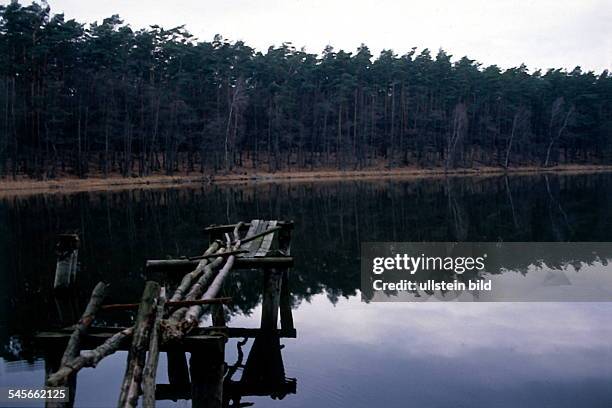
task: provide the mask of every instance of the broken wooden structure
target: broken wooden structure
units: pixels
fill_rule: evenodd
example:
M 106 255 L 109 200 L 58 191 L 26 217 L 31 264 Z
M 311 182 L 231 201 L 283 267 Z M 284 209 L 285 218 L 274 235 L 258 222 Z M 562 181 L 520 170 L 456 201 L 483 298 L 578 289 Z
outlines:
M 286 379 L 281 352 L 280 338 L 296 338 L 291 309 L 291 300 L 288 284 L 288 268 L 294 263 L 290 253 L 292 222 L 255 220 L 248 223 L 209 226 L 206 230 L 210 236 L 209 246 L 203 255 L 171 260 L 148 260 L 145 270 L 151 280 L 146 282 L 140 303 L 102 305 L 107 285 L 101 282 L 97 285 L 82 317 L 74 326 L 59 330 L 38 333 L 37 340 L 46 351 L 47 372 L 46 385 L 51 386 L 69 386 L 71 406 L 74 401 L 77 372 L 84 367 L 95 367 L 100 360 L 118 350 L 128 350 L 127 365 L 118 398 L 118 407 L 154 406 L 157 399 L 191 399 L 194 407 L 241 406 L 241 398 L 250 395 L 268 395 L 280 399 L 296 389 L 295 379 Z M 222 305 L 232 302 L 230 298 L 218 296 L 230 271 L 241 269 L 261 270 L 263 284 L 261 328 L 243 328 L 227 327 Z M 93 325 L 95 317 L 110 310 L 133 310 L 137 313 L 132 327 L 110 327 Z M 238 345 L 239 361 L 229 366 L 225 364 L 225 346 L 228 338 L 242 338 Z M 160 352 L 167 353 L 169 384 L 156 384 L 157 366 Z M 201 316 L 208 310 L 212 317 L 212 327 L 200 327 Z M 245 364 L 242 349 L 250 337 L 254 340 Z M 232 378 L 239 368 L 243 371 L 239 381 Z M 177 286 L 170 284 L 172 277 L 181 279 Z M 191 354 L 187 365 L 186 352 Z

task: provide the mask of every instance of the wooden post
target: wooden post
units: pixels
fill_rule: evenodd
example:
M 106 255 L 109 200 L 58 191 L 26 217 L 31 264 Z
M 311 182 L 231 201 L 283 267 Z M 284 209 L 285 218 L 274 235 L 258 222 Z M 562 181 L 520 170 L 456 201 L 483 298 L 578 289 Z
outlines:
M 185 354 L 185 352 L 177 351 L 167 351 L 167 366 L 169 382 L 172 385 L 179 386 L 183 386 L 187 387 L 190 381 L 189 376 L 189 371 Z
M 61 384 L 65 382 L 65 378 L 77 372 L 84 367 L 95 367 L 100 360 L 116 351 L 126 339 L 133 335 L 134 327 L 129 327 L 118 332 L 109 338 L 102 344 L 93 350 L 80 352 L 82 353 L 70 361 L 65 365 L 48 377 L 48 384 Z
M 77 377 L 76 373 L 73 373 L 65 378 L 61 385 L 68 387 L 69 398 L 69 402 L 58 402 L 51 399 L 45 400 L 45 408 L 70 408 L 74 406 L 75 397 L 76 393 Z M 61 349 L 56 348 L 54 349 L 50 349 L 45 351 L 44 359 L 45 363 L 45 381 L 52 375 L 60 369 L 62 357 L 62 353 Z
M 78 255 L 79 239 L 77 234 L 62 234 L 59 237 L 56 247 L 57 262 L 54 283 L 54 290 L 59 291 L 65 291 L 73 288 L 76 278 L 78 266 Z
M 294 326 L 293 318 L 292 314 L 291 295 L 288 282 L 288 269 L 283 269 L 282 274 L 280 296 L 280 321 L 281 329 L 286 330 L 284 329 L 293 330 Z
M 56 308 L 58 315 L 58 322 L 63 326 L 69 325 L 74 323 L 79 317 L 79 311 L 78 302 L 75 296 L 72 296 L 67 293 L 55 292 L 54 295 L 54 300 Z
M 164 310 L 166 299 L 165 288 L 161 288 L 158 300 L 155 319 L 150 337 L 149 345 L 149 349 L 143 375 L 143 407 L 150 408 L 155 408 L 155 399 L 156 377 L 159 355 L 159 339 L 160 323 L 164 315 Z
M 224 327 L 226 326 L 226 322 L 224 308 L 222 304 L 215 304 L 211 307 L 212 323 L 214 327 Z
M 80 346 L 80 339 L 87 331 L 94 319 L 95 315 L 103 301 L 107 285 L 100 281 L 93 290 L 88 304 L 81 318 L 77 323 L 59 362 L 54 361 L 54 357 L 49 357 L 49 361 L 46 361 L 46 383 L 51 386 L 66 385 L 69 389 L 69 403 L 60 403 L 47 400 L 46 407 L 73 407 L 76 391 L 77 376 L 75 372 L 65 377 L 61 378 L 61 382 L 56 384 L 50 381 L 52 375 L 61 368 L 66 366 L 71 360 L 79 356 Z
M 93 290 L 88 304 L 81 318 L 77 323 L 67 345 L 60 364 L 65 365 L 70 360 L 78 356 L 80 351 L 79 346 L 80 337 L 86 333 L 90 325 L 92 324 L 96 314 L 103 302 L 108 285 L 100 281 Z
M 125 375 L 122 383 L 118 405 L 120 407 L 136 407 L 138 401 L 140 384 L 144 367 L 146 354 L 148 347 L 153 317 L 155 313 L 155 306 L 160 290 L 160 285 L 156 282 L 148 281 L 145 286 L 140 306 L 138 310 L 131 347 L 129 352 Z
M 264 281 L 262 307 L 261 324 L 261 330 L 276 330 L 278 319 L 280 298 L 281 286 L 281 280 L 282 272 L 277 269 L 264 269 Z
M 191 381 L 192 403 L 192 408 L 221 408 L 223 403 L 223 376 L 225 368 L 224 359 L 225 340 L 219 339 L 219 341 L 210 343 L 205 343 L 201 350 L 191 353 L 190 363 Z
M 288 268 L 282 268 L 281 288 L 280 299 L 280 320 L 281 328 L 293 330 L 294 329 L 294 325 L 291 306 L 291 294 L 289 286 Z M 278 233 L 278 243 L 280 252 L 288 256 L 290 255 L 291 247 L 291 228 L 286 226 Z
M 275 389 L 285 382 L 285 373 L 281 350 L 280 339 L 277 335 L 264 332 L 256 337 L 250 350 L 243 372 L 240 383 L 251 388 Z

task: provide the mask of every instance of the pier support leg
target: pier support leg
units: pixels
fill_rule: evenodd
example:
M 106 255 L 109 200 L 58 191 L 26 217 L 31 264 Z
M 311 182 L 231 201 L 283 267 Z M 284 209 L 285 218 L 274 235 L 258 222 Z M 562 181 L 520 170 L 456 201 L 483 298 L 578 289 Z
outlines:
M 279 336 L 268 333 L 263 333 L 256 337 L 249 353 L 240 382 L 241 384 L 246 385 L 250 388 L 273 389 L 277 388 L 285 382 L 285 374 L 284 365 L 281 352 L 282 347 Z
M 167 351 L 167 367 L 168 373 L 169 383 L 174 386 L 182 386 L 187 387 L 190 381 L 189 376 L 189 372 L 185 352 L 175 351 Z
M 225 365 L 224 361 L 225 341 L 221 338 L 219 341 L 208 343 L 202 346 L 202 349 L 191 353 L 190 364 L 191 382 L 192 404 L 192 408 L 221 408 L 223 403 L 223 377 L 225 369 Z
M 265 331 L 267 330 L 271 331 L 277 329 L 279 310 L 281 287 L 282 270 L 277 269 L 264 269 L 264 281 L 262 307 L 261 325 L 261 329 Z
M 224 308 L 222 304 L 215 304 L 211 306 L 212 316 L 212 322 L 213 326 L 218 327 L 224 327 L 226 326 L 226 322 Z
M 280 293 L 280 321 L 281 329 L 286 330 L 294 330 L 294 325 L 291 306 L 291 296 L 289 288 L 288 277 L 288 270 L 284 269 L 282 272 L 281 286 Z

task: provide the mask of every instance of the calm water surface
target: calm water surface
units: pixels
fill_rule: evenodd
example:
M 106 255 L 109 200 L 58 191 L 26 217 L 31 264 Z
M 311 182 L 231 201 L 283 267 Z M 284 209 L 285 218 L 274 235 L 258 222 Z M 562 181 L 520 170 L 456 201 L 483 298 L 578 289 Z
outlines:
M 441 179 L 437 180 L 394 180 L 189 187 L 175 189 L 44 195 L 0 199 L 0 386 L 41 385 L 44 380 L 44 360 L 31 338 L 35 331 L 60 325 L 51 290 L 55 260 L 53 250 L 57 233 L 78 230 L 82 240 L 78 281 L 81 309 L 96 282 L 103 279 L 112 285 L 110 302 L 132 302 L 138 299 L 144 285 L 143 265 L 145 260 L 201 254 L 207 241 L 202 229 L 209 224 L 255 219 L 291 219 L 296 222 L 291 248 L 297 262 L 290 275 L 297 339 L 282 339 L 285 375 L 297 380 L 297 392 L 276 400 L 267 396 L 242 398 L 258 407 L 373 407 L 612 407 L 612 303 L 516 303 L 462 304 L 362 303 L 359 291 L 359 244 L 363 241 L 612 241 L 612 174 L 595 175 Z M 127 354 L 122 351 L 106 359 L 95 369 L 83 369 L 78 377 L 76 406 L 115 406 Z M 234 298 L 229 326 L 258 327 L 261 283 L 253 273 L 234 272 L 223 291 Z M 237 361 L 237 340 L 231 340 L 226 347 L 227 364 Z M 168 383 L 165 355 L 161 358 L 157 382 Z M 190 401 L 160 401 L 157 406 L 190 406 Z M 117 324 L 129 324 L 130 314 L 113 317 Z M 247 356 L 252 340 L 242 348 Z

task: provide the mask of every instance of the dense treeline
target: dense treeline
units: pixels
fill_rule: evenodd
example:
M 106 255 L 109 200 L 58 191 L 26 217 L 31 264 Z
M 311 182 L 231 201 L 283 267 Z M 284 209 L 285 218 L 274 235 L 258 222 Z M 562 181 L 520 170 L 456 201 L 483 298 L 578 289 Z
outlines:
M 244 169 L 275 170 L 297 168 L 360 168 L 374 165 L 467 167 L 483 165 L 510 166 L 525 164 L 553 165 L 559 163 L 610 163 L 612 159 L 612 74 L 584 72 L 578 67 L 570 72 L 558 69 L 529 72 L 525 66 L 503 70 L 496 66 L 484 67 L 465 56 L 454 63 L 446 52 L 415 51 L 399 56 L 386 49 L 375 59 L 364 44 L 353 54 L 327 47 L 320 56 L 296 49 L 287 43 L 260 53 L 241 42 L 232 43 L 218 36 L 211 42 L 198 42 L 181 27 L 168 30 L 157 26 L 135 31 L 116 16 L 86 26 L 60 14 L 52 15 L 46 3 L 24 6 L 15 1 L 0 8 L 0 171 L 5 175 L 26 174 L 35 177 L 54 177 L 66 173 L 78 175 L 120 173 L 126 176 L 191 171 L 211 172 Z

